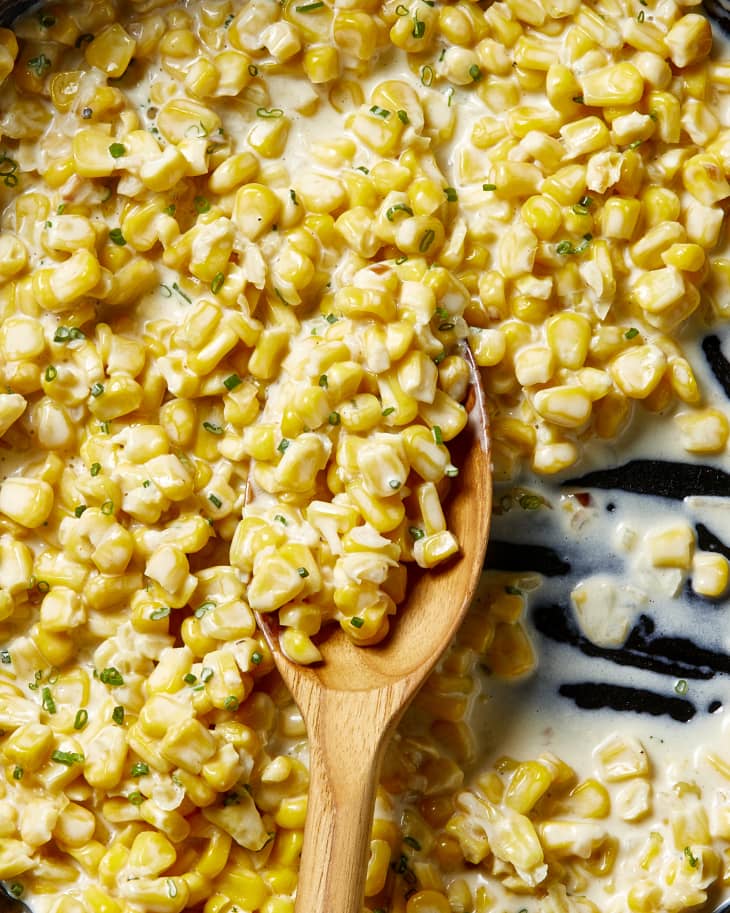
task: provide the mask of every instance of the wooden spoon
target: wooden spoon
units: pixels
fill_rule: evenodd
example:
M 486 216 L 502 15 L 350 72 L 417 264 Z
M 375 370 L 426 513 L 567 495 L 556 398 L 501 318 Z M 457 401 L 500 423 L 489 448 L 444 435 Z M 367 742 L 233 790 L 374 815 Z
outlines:
M 338 628 L 319 645 L 324 661 L 316 667 L 304 667 L 288 661 L 279 648 L 274 616 L 259 616 L 259 622 L 272 649 L 276 665 L 302 713 L 307 728 L 310 751 L 310 777 L 308 805 L 295 908 L 296 913 L 362 913 L 367 856 L 378 774 L 387 740 L 405 710 L 455 634 L 469 606 L 482 570 L 491 513 L 491 471 L 484 396 L 472 361 L 473 382 L 468 401 L 469 424 L 451 445 L 453 459 L 460 471 L 445 506 L 449 527 L 461 543 L 462 555 L 442 568 L 409 578 L 408 599 L 395 618 L 387 640 L 375 646 L 358 647 Z

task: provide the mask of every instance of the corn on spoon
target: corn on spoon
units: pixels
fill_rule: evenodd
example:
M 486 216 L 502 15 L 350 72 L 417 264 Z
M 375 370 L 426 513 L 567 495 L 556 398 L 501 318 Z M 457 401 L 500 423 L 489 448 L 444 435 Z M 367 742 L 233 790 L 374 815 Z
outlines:
M 409 580 L 409 600 L 394 624 L 392 634 L 380 645 L 361 648 L 338 629 L 320 645 L 324 661 L 316 667 L 304 667 L 288 661 L 279 647 L 275 620 L 270 615 L 258 616 L 280 672 L 301 711 L 307 727 L 310 750 L 310 786 L 295 913 L 361 913 L 368 847 L 380 763 L 389 735 L 458 628 L 471 601 L 483 564 L 491 510 L 491 471 L 483 394 L 472 362 L 473 385 L 470 394 L 468 426 L 454 443 L 455 461 L 461 470 L 447 505 L 450 527 L 462 545 L 462 556 L 444 568 Z

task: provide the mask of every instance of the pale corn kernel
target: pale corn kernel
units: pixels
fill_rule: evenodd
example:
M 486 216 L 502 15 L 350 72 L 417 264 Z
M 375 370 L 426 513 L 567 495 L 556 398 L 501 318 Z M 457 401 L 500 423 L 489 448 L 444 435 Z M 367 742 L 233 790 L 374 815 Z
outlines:
M 618 782 L 636 777 L 647 777 L 650 772 L 649 758 L 642 744 L 636 738 L 616 733 L 609 736 L 595 748 L 593 754 L 600 771 L 602 778 L 609 782 Z
M 687 67 L 704 60 L 710 52 L 712 45 L 712 33 L 709 21 L 701 15 L 689 13 L 675 22 L 664 37 L 664 41 L 669 49 L 672 62 L 678 67 Z
M 714 408 L 679 413 L 674 419 L 680 430 L 680 441 L 685 450 L 692 453 L 720 453 L 725 450 L 730 432 L 730 423 L 724 412 Z
M 727 590 L 730 564 L 724 555 L 712 552 L 697 551 L 693 556 L 691 570 L 691 585 L 694 592 L 700 595 L 712 598 L 721 598 Z
M 29 529 L 33 529 L 42 525 L 48 518 L 54 503 L 54 493 L 52 487 L 46 482 L 38 479 L 19 477 L 10 477 L 0 487 L 0 511 L 21 525 Z
M 641 98 L 644 88 L 644 82 L 640 72 L 630 63 L 624 62 L 611 65 L 582 74 L 579 78 L 584 104 L 591 106 L 605 107 L 614 105 L 631 106 L 636 104 Z
M 134 55 L 136 47 L 136 42 L 119 23 L 113 23 L 100 31 L 98 35 L 89 43 L 85 47 L 84 53 L 88 64 L 101 70 L 107 76 L 111 78 L 119 78 L 124 74 Z
M 563 385 L 546 389 L 536 393 L 533 400 L 536 411 L 545 419 L 559 426 L 569 428 L 581 427 L 590 417 L 592 409 L 592 401 L 585 391 L 576 386 Z
M 641 210 L 641 204 L 639 200 L 616 196 L 608 199 L 605 203 L 601 212 L 602 229 L 605 237 L 621 240 L 630 240 L 633 236 Z
M 693 529 L 684 523 L 661 531 L 647 534 L 646 539 L 646 546 L 649 559 L 656 568 L 677 568 L 684 570 L 690 570 L 695 541 L 695 535 Z
M 708 153 L 701 153 L 686 160 L 682 167 L 682 179 L 685 189 L 690 193 L 701 203 L 706 206 L 712 206 L 730 196 L 730 188 L 723 168 L 716 156 Z
M 656 388 L 664 375 L 667 363 L 666 356 L 656 345 L 648 344 L 630 348 L 613 359 L 609 366 L 610 373 L 616 385 L 624 395 L 633 399 L 644 399 Z
M 528 386 L 547 383 L 553 375 L 555 368 L 553 353 L 550 347 L 538 345 L 522 347 L 514 356 L 514 368 L 517 379 L 522 386 Z

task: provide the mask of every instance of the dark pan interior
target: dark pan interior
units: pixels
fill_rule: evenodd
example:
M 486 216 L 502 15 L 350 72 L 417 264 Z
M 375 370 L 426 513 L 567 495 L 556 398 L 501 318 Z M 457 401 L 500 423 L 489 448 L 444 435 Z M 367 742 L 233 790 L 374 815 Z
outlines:
M 29 9 L 34 4 L 33 0 L 4 0 L 0 0 L 0 22 L 5 25 L 9 24 L 13 19 L 25 10 Z

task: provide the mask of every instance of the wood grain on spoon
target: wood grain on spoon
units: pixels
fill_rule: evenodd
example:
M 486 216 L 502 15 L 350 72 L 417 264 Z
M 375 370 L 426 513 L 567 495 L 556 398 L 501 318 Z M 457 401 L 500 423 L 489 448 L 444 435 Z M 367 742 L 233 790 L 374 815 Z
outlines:
M 491 512 L 491 473 L 485 404 L 481 388 L 476 380 L 468 396 L 469 424 L 451 445 L 452 460 L 461 470 L 444 505 L 449 527 L 461 545 L 462 555 L 438 569 L 409 576 L 408 597 L 392 623 L 390 635 L 379 645 L 359 648 L 338 628 L 319 645 L 324 661 L 315 667 L 303 667 L 289 661 L 279 650 L 273 615 L 258 618 L 270 642 L 278 668 L 303 715 L 307 727 L 310 750 L 310 781 L 307 813 L 297 892 L 296 913 L 358 913 L 362 911 L 367 854 L 378 774 L 386 742 L 402 714 L 456 632 L 470 604 L 483 564 Z

